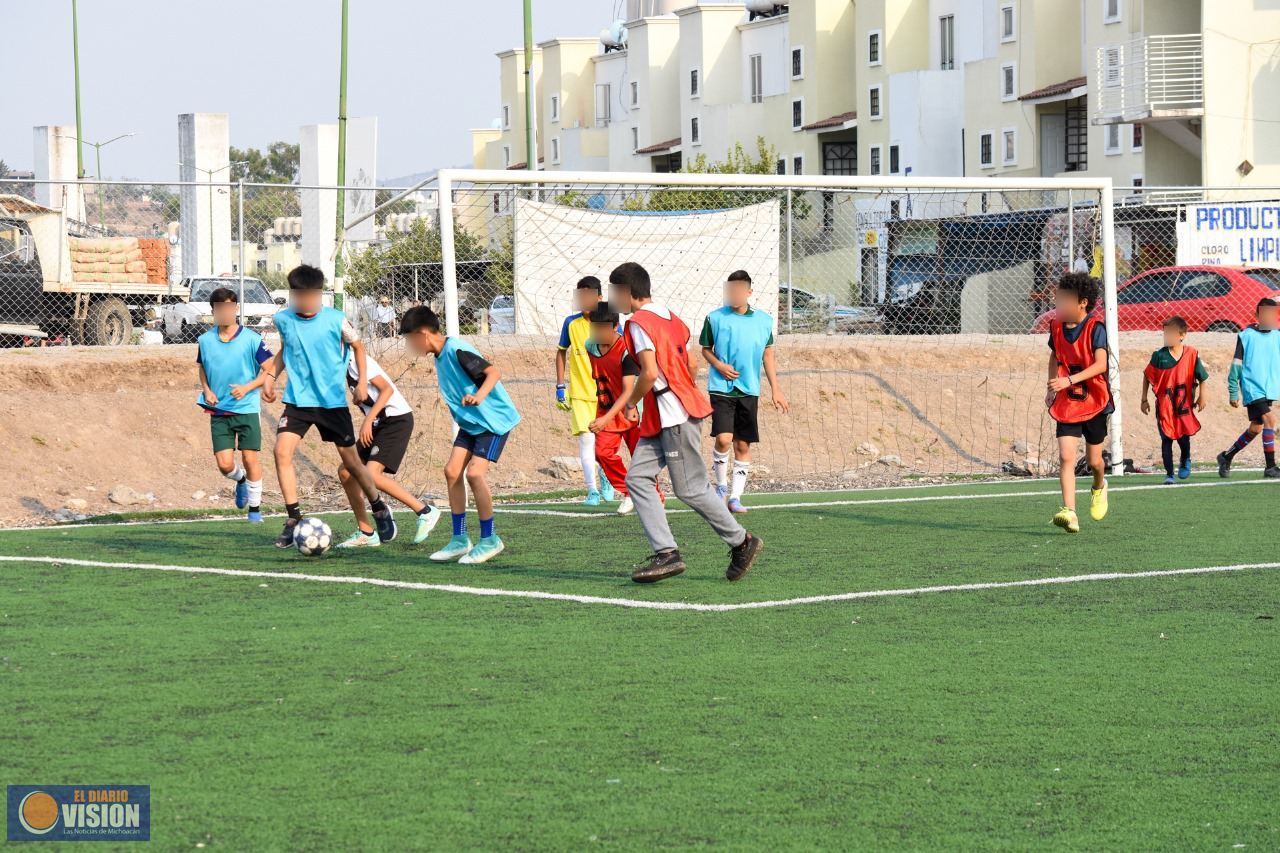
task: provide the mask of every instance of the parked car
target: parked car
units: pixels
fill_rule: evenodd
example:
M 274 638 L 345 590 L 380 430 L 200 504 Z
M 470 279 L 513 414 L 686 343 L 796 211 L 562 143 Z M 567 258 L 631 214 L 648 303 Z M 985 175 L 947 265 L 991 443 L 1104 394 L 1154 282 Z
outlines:
M 1117 289 L 1117 312 L 1120 331 L 1160 330 L 1164 320 L 1173 315 L 1180 315 L 1187 321 L 1190 331 L 1236 332 L 1255 322 L 1256 303 L 1263 297 L 1276 298 L 1280 292 L 1280 269 L 1230 266 L 1191 265 L 1155 268 L 1136 275 L 1122 283 Z M 1043 312 L 1036 320 L 1032 332 L 1047 332 L 1054 311 Z M 1101 305 L 1094 310 L 1101 316 Z
M 488 322 L 490 334 L 514 334 L 515 330 L 514 313 L 514 297 L 510 295 L 498 295 L 492 301 L 488 309 Z
M 239 277 L 206 277 L 184 279 L 180 286 L 188 290 L 186 301 L 169 302 L 161 307 L 161 329 L 165 343 L 186 343 L 195 341 L 202 333 L 210 328 L 213 322 L 210 296 L 215 289 L 225 287 L 237 291 L 240 283 Z M 274 315 L 286 302 L 280 297 L 273 299 L 259 279 L 245 277 L 242 301 L 243 325 L 260 332 L 272 327 Z
M 778 328 L 783 331 L 822 333 L 829 331 L 846 334 L 875 332 L 879 330 L 879 318 L 873 310 L 860 307 L 836 304 L 833 298 L 783 284 L 779 288 Z

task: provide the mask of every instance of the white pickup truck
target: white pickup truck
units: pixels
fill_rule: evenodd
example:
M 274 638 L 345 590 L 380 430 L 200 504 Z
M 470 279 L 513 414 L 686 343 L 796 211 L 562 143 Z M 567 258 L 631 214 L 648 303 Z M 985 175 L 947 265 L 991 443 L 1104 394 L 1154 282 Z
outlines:
M 165 343 L 193 343 L 201 334 L 212 326 L 212 309 L 209 300 L 214 289 L 227 288 L 239 294 L 240 280 L 238 276 L 196 277 L 184 279 L 174 289 L 174 295 L 184 295 L 186 300 L 166 302 L 160 310 L 161 329 Z M 285 305 L 285 300 L 279 297 L 273 298 L 260 279 L 245 277 L 244 290 L 240 298 L 242 309 L 242 325 L 263 333 L 272 327 L 274 315 Z

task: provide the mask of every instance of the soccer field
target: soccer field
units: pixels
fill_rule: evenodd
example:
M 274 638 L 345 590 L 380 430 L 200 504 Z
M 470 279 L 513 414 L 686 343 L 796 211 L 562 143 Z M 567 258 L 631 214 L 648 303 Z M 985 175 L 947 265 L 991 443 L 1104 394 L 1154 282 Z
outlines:
M 1222 482 L 1202 475 L 1173 488 L 1146 476 L 1112 480 L 1111 515 L 1092 523 L 1082 495 L 1082 533 L 1071 537 L 1048 524 L 1058 505 L 1056 481 L 1003 482 L 860 492 L 756 496 L 746 524 L 767 543 L 757 567 L 738 585 L 725 582 L 726 550 L 692 514 L 671 505 L 689 572 L 656 586 L 634 586 L 626 574 L 647 552 L 637 520 L 563 504 L 500 507 L 497 524 L 509 550 L 486 566 L 431 565 L 426 550 L 406 541 L 312 560 L 270 547 L 275 524 L 252 528 L 237 520 L 88 526 L 0 532 L 0 752 L 7 782 L 150 784 L 154 846 L 268 850 L 651 847 L 810 848 L 1017 848 L 1270 849 L 1280 845 L 1280 778 L 1276 766 L 1279 564 L 1265 534 L 1274 500 L 1256 471 Z M 329 515 L 337 535 L 350 531 L 350 516 Z

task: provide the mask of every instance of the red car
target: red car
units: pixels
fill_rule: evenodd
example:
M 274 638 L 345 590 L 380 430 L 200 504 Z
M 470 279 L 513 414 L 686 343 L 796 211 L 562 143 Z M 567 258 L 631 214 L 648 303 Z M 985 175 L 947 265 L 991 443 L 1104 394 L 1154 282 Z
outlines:
M 1280 270 L 1267 268 L 1251 268 L 1228 266 L 1193 265 L 1153 268 L 1126 280 L 1117 288 L 1117 311 L 1120 331 L 1161 330 L 1164 319 L 1178 314 L 1187 321 L 1190 332 L 1236 332 L 1255 322 L 1256 302 L 1265 297 L 1280 298 Z M 1047 332 L 1054 312 L 1050 309 L 1035 320 L 1033 332 Z M 1102 308 L 1098 306 L 1095 311 L 1100 317 Z

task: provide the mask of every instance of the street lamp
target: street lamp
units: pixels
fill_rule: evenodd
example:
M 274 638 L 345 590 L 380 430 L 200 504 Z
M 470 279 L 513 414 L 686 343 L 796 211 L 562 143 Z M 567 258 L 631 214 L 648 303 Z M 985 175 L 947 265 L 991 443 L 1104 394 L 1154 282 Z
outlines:
M 215 275 L 213 265 L 214 230 L 213 225 L 213 193 L 212 178 L 214 174 L 238 166 L 247 166 L 249 161 L 232 161 L 225 165 L 214 169 L 206 169 L 190 164 L 179 162 L 178 167 L 183 168 L 189 168 L 206 175 L 206 182 L 209 186 L 208 194 L 209 202 L 210 237 L 209 258 L 209 276 Z M 243 222 L 240 229 L 243 230 Z M 240 234 L 241 240 L 244 234 Z
M 129 132 L 102 142 L 90 142 L 73 135 L 62 137 L 74 139 L 79 143 L 92 146 L 95 150 L 96 162 L 96 179 L 102 182 L 103 178 L 101 164 L 101 149 L 106 146 L 121 139 L 137 135 L 136 132 Z M 98 199 L 99 215 L 99 226 L 104 227 L 104 218 L 102 192 L 100 184 L 95 190 Z M 83 178 L 83 169 L 78 177 Z

